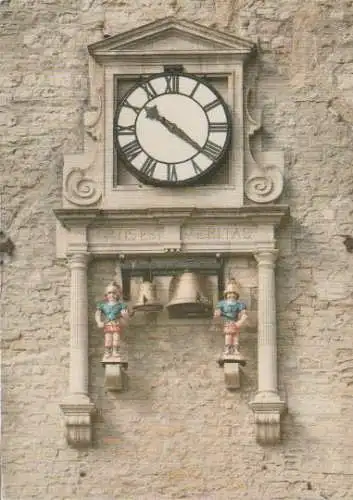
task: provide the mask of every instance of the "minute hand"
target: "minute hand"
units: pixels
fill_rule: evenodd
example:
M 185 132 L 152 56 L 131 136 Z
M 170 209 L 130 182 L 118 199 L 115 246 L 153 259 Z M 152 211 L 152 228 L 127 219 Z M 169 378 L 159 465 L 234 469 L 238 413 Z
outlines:
M 165 128 L 173 134 L 184 140 L 184 141 L 188 143 L 198 151 L 200 152 L 202 149 L 199 144 L 192 139 L 189 135 L 175 124 L 166 118 L 160 115 L 157 109 L 152 109 L 147 111 L 147 117 L 151 119 L 155 119 L 165 126 Z
M 161 117 L 161 118 L 160 122 L 172 133 L 182 139 L 186 142 L 188 143 L 198 151 L 202 151 L 200 145 L 191 138 L 185 131 L 178 127 L 175 123 L 171 122 L 167 119 L 165 117 Z

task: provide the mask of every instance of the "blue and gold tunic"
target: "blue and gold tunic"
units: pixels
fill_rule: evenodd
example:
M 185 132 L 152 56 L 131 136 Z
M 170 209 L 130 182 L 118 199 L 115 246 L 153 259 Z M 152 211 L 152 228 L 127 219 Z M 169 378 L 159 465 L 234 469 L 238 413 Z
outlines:
M 224 317 L 225 321 L 230 322 L 237 321 L 241 312 L 246 309 L 246 305 L 242 302 L 237 300 L 229 300 L 225 299 L 218 302 L 215 310 L 221 310 L 221 316 Z
M 111 303 L 104 301 L 97 304 L 97 309 L 103 313 L 105 317 L 107 322 L 115 321 L 119 319 L 122 311 L 127 309 L 127 305 L 124 303 L 119 301 L 114 303 Z

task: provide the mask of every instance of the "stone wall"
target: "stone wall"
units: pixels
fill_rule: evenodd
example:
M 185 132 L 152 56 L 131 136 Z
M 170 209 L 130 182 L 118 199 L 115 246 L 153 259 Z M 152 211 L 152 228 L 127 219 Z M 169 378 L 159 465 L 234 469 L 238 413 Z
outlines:
M 3 498 L 7 500 L 68 500 L 159 499 L 182 498 L 215 500 L 242 499 L 288 500 L 353 498 L 352 474 L 353 360 L 352 336 L 353 310 L 353 255 L 347 253 L 338 234 L 353 234 L 353 175 L 352 171 L 353 73 L 352 38 L 353 2 L 346 0 L 262 0 L 251 0 L 91 1 L 0 1 L 2 47 L 0 91 L 2 223 L 16 245 L 14 259 L 3 269 L 1 306 L 2 348 L 2 410 Z M 66 264 L 55 258 L 55 217 L 51 210 L 59 206 L 63 155 L 83 151 L 83 114 L 88 98 L 86 44 L 170 14 L 258 41 L 258 101 L 263 107 L 264 149 L 284 149 L 286 157 L 286 189 L 281 201 L 290 205 L 291 219 L 277 231 L 280 254 L 277 267 L 279 368 L 280 393 L 288 402 L 288 414 L 283 418 L 283 443 L 270 449 L 255 443 L 252 413 L 247 404 L 256 388 L 256 333 L 250 330 L 243 338 L 242 346 L 249 360 L 239 393 L 227 392 L 215 360 L 223 340 L 210 332 L 208 320 L 181 323 L 160 318 L 158 324 L 134 324 L 128 331 L 130 390 L 116 397 L 104 390 L 101 363 L 102 335 L 90 324 L 90 394 L 98 409 L 94 424 L 93 449 L 78 451 L 66 447 L 59 404 L 67 393 L 69 354 L 69 278 Z M 102 284 L 112 278 L 115 262 L 96 260 L 90 265 L 89 284 L 90 309 L 101 295 Z M 234 267 L 242 283 L 256 295 L 255 263 L 235 260 Z

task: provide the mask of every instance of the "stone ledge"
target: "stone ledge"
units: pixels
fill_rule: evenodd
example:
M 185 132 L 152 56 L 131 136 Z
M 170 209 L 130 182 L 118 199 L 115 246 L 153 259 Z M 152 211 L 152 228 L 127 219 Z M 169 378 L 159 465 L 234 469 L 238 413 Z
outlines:
M 106 210 L 91 208 L 60 208 L 54 210 L 55 215 L 64 227 L 69 228 L 79 225 L 84 227 L 94 225 L 100 226 L 116 221 L 117 223 L 131 221 L 145 222 L 149 221 L 156 222 L 164 222 L 171 220 L 178 222 L 182 221 L 183 223 L 190 220 L 197 221 L 214 220 L 217 224 L 226 221 L 239 222 L 243 221 L 254 223 L 268 223 L 277 224 L 284 216 L 289 214 L 289 207 L 286 205 L 267 204 L 262 206 L 256 205 L 247 205 L 242 207 L 230 209 L 226 208 L 211 208 L 203 209 L 194 207 L 184 208 L 165 208 L 162 210 L 157 208 L 141 209 L 104 209 Z

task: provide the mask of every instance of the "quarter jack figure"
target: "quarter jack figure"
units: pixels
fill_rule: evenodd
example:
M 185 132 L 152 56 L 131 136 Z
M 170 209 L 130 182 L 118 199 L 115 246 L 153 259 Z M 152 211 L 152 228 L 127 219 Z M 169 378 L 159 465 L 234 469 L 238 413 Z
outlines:
M 127 305 L 120 300 L 122 293 L 120 286 L 114 282 L 107 286 L 105 293 L 104 301 L 97 304 L 97 309 L 95 315 L 95 319 L 98 327 L 103 328 L 104 336 L 104 344 L 105 348 L 103 360 L 112 357 L 120 359 L 120 341 L 123 327 L 126 326 L 129 315 Z
M 244 359 L 239 350 L 239 335 L 241 326 L 245 324 L 248 317 L 245 303 L 238 300 L 239 296 L 239 291 L 235 282 L 231 281 L 227 285 L 224 291 L 224 300 L 219 301 L 214 312 L 214 318 L 224 318 L 224 325 L 223 329 L 225 337 L 225 344 L 223 356 L 231 356 L 235 358 L 239 358 Z

